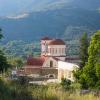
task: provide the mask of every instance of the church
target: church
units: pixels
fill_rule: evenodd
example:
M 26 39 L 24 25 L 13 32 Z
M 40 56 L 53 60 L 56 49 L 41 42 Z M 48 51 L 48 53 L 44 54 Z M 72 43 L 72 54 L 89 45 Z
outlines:
M 61 81 L 62 78 L 64 78 L 68 79 L 72 81 L 74 81 L 73 72 L 73 70 L 75 70 L 80 67 L 77 64 L 66 62 L 66 52 L 67 48 L 65 47 L 67 47 L 64 41 L 60 39 L 52 39 L 48 37 L 45 37 L 41 39 L 41 53 L 40 57 L 28 57 L 27 62 L 23 67 L 22 69 L 24 69 L 18 73 L 20 74 L 31 75 L 34 77 L 41 77 L 51 79 L 56 79 L 60 81 Z

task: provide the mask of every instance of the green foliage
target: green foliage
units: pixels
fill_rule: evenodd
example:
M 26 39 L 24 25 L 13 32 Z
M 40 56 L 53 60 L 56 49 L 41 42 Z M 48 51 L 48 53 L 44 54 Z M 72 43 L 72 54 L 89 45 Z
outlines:
M 87 63 L 88 57 L 88 49 L 89 43 L 87 33 L 84 33 L 80 40 L 80 53 L 79 54 L 81 62 L 80 65 L 81 68 L 85 66 L 85 63 Z
M 20 60 L 20 58 L 24 60 L 23 61 L 27 58 L 27 56 L 31 55 L 32 56 L 40 56 L 41 55 L 40 52 L 41 54 L 40 46 L 41 48 L 39 40 L 38 42 L 34 41 L 29 43 L 30 42 L 26 42 L 21 40 L 17 41 L 19 40 L 13 40 L 15 41 L 10 41 L 7 43 L 2 43 L 0 47 L 4 52 L 9 62 L 10 61 L 12 64 L 14 60 L 15 62 L 15 59 L 19 58 Z M 79 54 L 79 40 L 66 40 L 66 43 L 68 47 L 67 48 L 66 52 L 67 56 L 74 56 L 72 55 L 78 56 Z
M 28 91 L 26 87 L 22 86 L 16 82 L 11 81 L 13 82 L 8 81 L 10 82 L 6 82 L 0 79 L 0 100 L 34 100 L 32 97 L 31 92 L 29 90 Z
M 8 69 L 9 65 L 5 56 L 4 57 L 4 53 L 0 50 L 0 73 L 2 73 Z M 2 38 L 1 29 L 0 30 L 0 40 Z
M 28 83 L 28 78 L 23 76 L 20 76 L 19 79 L 18 79 L 20 84 L 23 85 L 27 85 Z
M 62 87 L 66 90 L 70 89 L 71 81 L 67 79 L 63 78 L 61 82 Z
M 19 57 L 9 57 L 9 59 L 7 59 L 8 63 L 13 67 L 15 67 L 19 68 L 23 66 L 25 62 L 23 58 Z
M 97 63 L 96 66 L 96 74 L 99 80 L 100 78 L 100 63 Z
M 42 84 L 41 86 L 35 85 L 31 85 L 33 86 L 27 85 L 27 86 L 23 84 L 22 86 L 19 82 L 15 81 L 6 81 L 0 80 L 0 100 L 82 100 L 80 99 L 85 100 L 96 100 L 100 99 L 96 97 L 91 94 L 85 95 L 80 95 L 76 92 L 75 91 L 71 92 L 70 93 L 70 89 L 69 91 L 63 91 L 65 90 L 61 88 L 61 85 L 56 84 L 52 84 L 44 86 Z
M 0 53 L 0 73 L 3 73 L 4 71 L 8 71 L 7 70 L 10 65 L 8 63 L 6 58 L 2 52 L 1 50 Z
M 16 40 L 12 41 L 7 42 L 9 43 L 4 44 L 2 43 L 0 47 L 1 49 L 5 54 L 5 55 L 7 58 L 8 63 L 13 67 L 17 67 L 18 68 L 22 67 L 25 63 L 25 61 L 29 55 L 33 56 L 37 56 L 40 55 L 40 47 L 39 43 L 33 42 L 35 43 L 31 43 L 25 42 L 21 40 L 18 41 Z
M 90 87 L 94 87 L 96 83 L 100 80 L 100 77 L 98 77 L 100 73 L 99 66 L 100 68 L 99 64 L 100 66 L 100 31 L 97 31 L 92 37 L 92 38 L 88 51 L 89 56 L 87 65 L 86 65 L 84 69 L 84 73 L 86 74 L 88 86 Z
M 71 85 L 71 89 L 74 91 L 75 90 L 80 90 L 81 88 L 81 84 L 77 82 L 73 82 Z
M 81 74 L 80 71 L 75 73 L 76 76 L 74 77 L 76 77 L 80 83 L 82 87 L 83 88 L 88 89 L 86 88 L 94 89 L 92 88 L 96 88 L 100 89 L 100 85 L 99 87 L 100 83 L 100 31 L 97 31 L 92 37 L 89 48 L 88 49 L 88 55 L 89 55 L 87 64 L 85 64 L 85 67 L 81 70 Z M 78 79 L 77 77 L 79 75 Z
M 80 71 L 80 69 L 76 69 L 78 70 L 73 71 L 73 75 L 74 75 L 76 83 L 77 82 L 79 82 L 80 76 L 82 72 L 82 68 Z
M 13 41 L 9 41 L 8 43 L 4 44 L 2 42 L 2 49 L 5 53 L 8 58 L 9 59 L 13 57 L 13 58 L 16 57 L 20 57 L 25 59 L 28 55 L 30 55 L 37 56 L 38 54 L 39 52 L 40 54 L 40 47 L 39 43 L 34 42 L 30 43 L 20 40 L 19 41 L 15 40 Z

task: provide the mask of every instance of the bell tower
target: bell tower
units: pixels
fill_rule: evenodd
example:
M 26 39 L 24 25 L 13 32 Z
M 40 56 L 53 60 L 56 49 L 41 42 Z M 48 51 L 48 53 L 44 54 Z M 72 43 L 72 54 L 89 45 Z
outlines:
M 41 56 L 47 56 L 48 52 L 48 43 L 53 39 L 47 38 L 49 37 L 45 37 L 41 39 Z

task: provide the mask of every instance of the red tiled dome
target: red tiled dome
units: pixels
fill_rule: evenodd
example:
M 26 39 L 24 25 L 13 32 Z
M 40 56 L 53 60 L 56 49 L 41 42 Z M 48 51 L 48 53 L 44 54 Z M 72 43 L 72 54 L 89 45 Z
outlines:
M 40 40 L 51 40 L 51 38 L 47 37 L 45 37 Z
M 65 45 L 65 42 L 63 40 L 59 39 L 54 39 L 56 40 L 52 40 L 48 45 Z

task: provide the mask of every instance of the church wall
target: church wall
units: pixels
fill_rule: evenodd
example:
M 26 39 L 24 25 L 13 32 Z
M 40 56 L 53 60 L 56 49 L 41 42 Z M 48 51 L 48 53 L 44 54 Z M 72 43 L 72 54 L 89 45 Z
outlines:
M 25 66 L 24 69 L 25 73 L 28 74 L 34 74 L 41 75 L 41 68 L 40 68 L 36 66 Z
M 58 65 L 57 61 L 53 59 L 51 57 L 47 59 L 45 63 L 44 63 L 42 67 L 45 68 L 43 67 L 47 68 L 51 68 L 54 67 L 54 68 L 58 67 Z M 52 62 L 52 67 L 50 64 L 51 60 Z
M 42 71 L 42 76 L 48 77 L 48 79 L 51 74 L 52 76 L 53 74 L 54 78 L 58 78 L 58 69 L 55 69 L 51 68 L 53 69 L 49 68 L 43 68 Z
M 64 78 L 68 79 L 72 81 L 74 81 L 73 72 L 66 69 L 60 69 L 62 68 L 58 69 L 58 79 L 60 82 L 62 78 Z
M 73 70 L 78 69 L 76 68 L 80 68 L 76 65 L 71 63 L 60 61 L 58 61 L 58 79 L 61 81 L 62 78 L 64 78 L 68 79 L 72 81 L 74 81 L 73 72 Z

